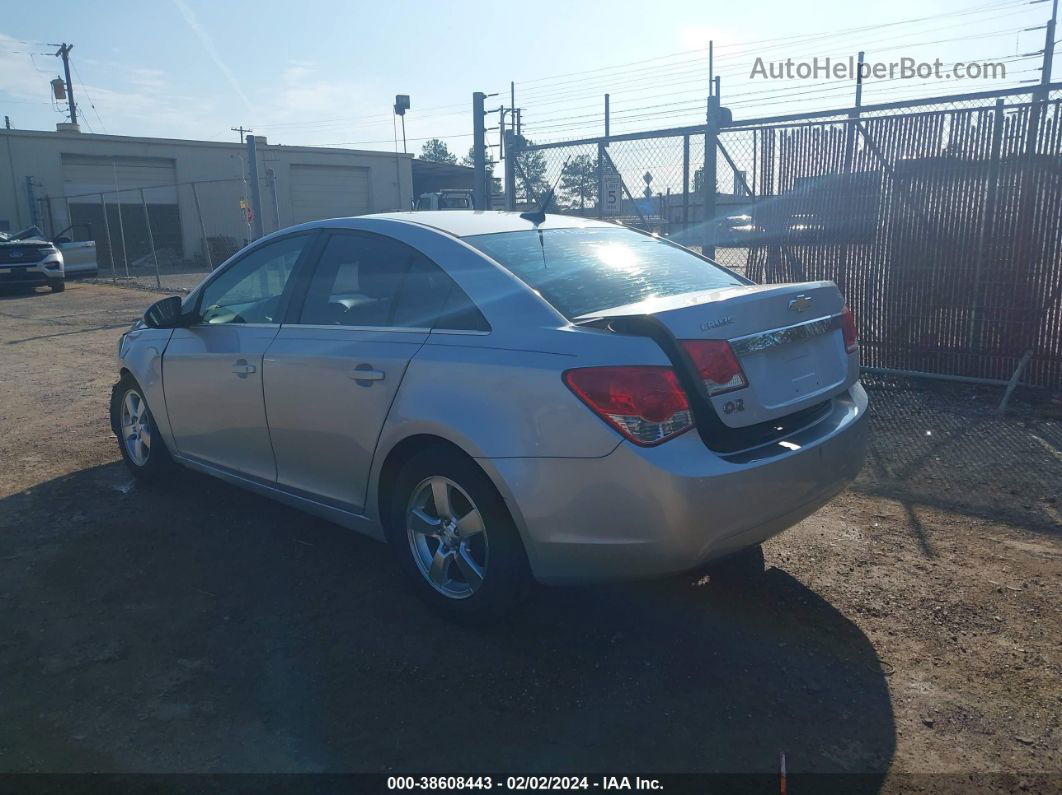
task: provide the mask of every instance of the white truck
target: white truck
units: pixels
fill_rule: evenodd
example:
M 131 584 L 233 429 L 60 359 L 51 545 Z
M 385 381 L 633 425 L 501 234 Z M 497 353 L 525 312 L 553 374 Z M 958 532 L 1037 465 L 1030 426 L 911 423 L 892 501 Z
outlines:
M 475 210 L 474 204 L 473 193 L 471 189 L 454 188 L 421 194 L 417 199 L 414 207 L 414 211 L 445 210 Z

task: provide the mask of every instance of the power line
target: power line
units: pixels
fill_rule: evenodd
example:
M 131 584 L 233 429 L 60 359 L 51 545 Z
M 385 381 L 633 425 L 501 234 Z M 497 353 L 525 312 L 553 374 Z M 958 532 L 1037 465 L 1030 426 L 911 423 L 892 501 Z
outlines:
M 84 92 L 91 108 L 95 114 L 100 126 L 104 133 L 106 133 L 106 127 L 104 124 L 88 91 L 87 85 L 81 76 L 75 63 L 73 67 L 81 88 Z
M 551 89 L 544 89 L 537 93 L 523 93 L 520 98 L 525 101 L 540 96 L 548 96 L 553 99 L 566 96 L 577 96 L 593 92 L 596 88 L 614 90 L 627 85 L 654 81 L 661 77 L 689 75 L 688 80 L 697 80 L 706 83 L 707 77 L 703 61 L 698 61 L 692 67 L 682 64 L 668 65 L 681 67 L 639 76 L 624 77 L 619 80 L 605 76 L 595 78 L 589 85 L 584 81 L 572 81 L 580 84 L 578 88 L 558 92 Z M 874 48 L 873 52 L 878 53 L 946 43 L 954 43 L 978 39 L 1001 37 L 1020 32 L 1022 27 L 984 33 L 975 33 L 926 41 L 899 43 L 891 46 Z M 716 66 L 715 73 L 723 77 L 736 74 L 748 74 L 750 66 L 729 66 Z M 821 57 L 821 51 L 807 50 L 789 55 L 794 62 L 809 59 L 817 55 Z M 859 42 L 858 48 L 870 52 L 870 47 L 880 41 L 895 41 L 895 36 L 884 39 Z M 919 33 L 929 33 L 938 30 L 951 30 L 959 25 L 950 24 L 942 28 L 935 28 Z M 737 56 L 719 56 L 715 60 L 724 62 Z M 975 20 L 979 23 L 991 20 Z
M 729 48 L 785 42 L 786 46 L 795 42 L 845 36 L 869 30 L 874 30 L 916 23 L 934 19 L 960 17 L 1005 8 L 1013 8 L 1027 4 L 1026 0 L 1009 0 L 1008 2 L 987 4 L 987 5 L 961 11 L 953 11 L 893 22 L 861 26 L 825 33 L 801 34 L 750 41 L 722 43 L 715 46 L 717 54 Z M 522 81 L 517 81 L 516 86 L 526 86 L 551 80 L 557 78 L 584 75 L 611 70 L 616 70 L 628 66 L 634 66 L 677 57 L 686 56 L 696 53 L 703 57 L 708 53 L 705 47 L 661 56 L 586 70 L 565 73 Z M 521 98 L 526 93 L 522 91 Z

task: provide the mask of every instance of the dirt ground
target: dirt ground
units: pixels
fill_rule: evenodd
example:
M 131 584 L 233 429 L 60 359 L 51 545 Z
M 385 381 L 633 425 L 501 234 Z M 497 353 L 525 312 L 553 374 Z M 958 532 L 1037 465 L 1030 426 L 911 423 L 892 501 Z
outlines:
M 976 792 L 983 773 L 1016 773 L 994 781 L 1005 791 L 1062 787 L 1062 519 L 1062 426 L 1020 403 L 1005 420 L 991 413 L 1000 393 L 872 383 L 874 445 L 862 478 L 830 506 L 767 545 L 768 572 L 761 589 L 729 596 L 688 578 L 599 588 L 540 589 L 520 616 L 492 633 L 448 626 L 425 612 L 394 575 L 384 546 L 203 476 L 185 472 L 161 489 L 136 488 L 123 468 L 106 418 L 116 339 L 156 295 L 99 284 L 71 283 L 66 292 L 0 296 L 0 771 L 364 771 L 405 773 L 775 771 L 783 751 L 790 771 L 868 773 L 871 789 L 935 791 L 966 780 Z

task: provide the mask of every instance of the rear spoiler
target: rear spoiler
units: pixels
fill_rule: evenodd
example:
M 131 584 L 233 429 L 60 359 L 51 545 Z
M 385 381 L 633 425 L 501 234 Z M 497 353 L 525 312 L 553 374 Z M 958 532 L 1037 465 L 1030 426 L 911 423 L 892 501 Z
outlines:
M 774 442 L 815 421 L 825 415 L 829 405 L 829 400 L 785 417 L 739 428 L 732 428 L 723 422 L 711 401 L 704 383 L 697 375 L 697 369 L 687 353 L 670 330 L 656 317 L 648 315 L 625 316 L 597 318 L 579 325 L 602 328 L 616 333 L 649 338 L 655 342 L 670 361 L 679 382 L 689 398 L 691 411 L 699 434 L 704 444 L 712 451 L 722 454 L 734 453 Z

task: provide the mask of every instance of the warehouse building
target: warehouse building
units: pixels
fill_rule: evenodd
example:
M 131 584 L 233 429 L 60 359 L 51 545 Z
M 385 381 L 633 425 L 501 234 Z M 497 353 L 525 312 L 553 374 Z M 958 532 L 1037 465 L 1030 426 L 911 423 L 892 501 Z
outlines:
M 76 240 L 96 239 L 100 267 L 109 267 L 111 256 L 117 265 L 149 256 L 153 246 L 163 260 L 216 264 L 254 237 L 250 179 L 245 146 L 233 143 L 85 134 L 67 129 L 52 131 L 0 130 L 0 231 L 12 231 L 35 224 L 52 236 L 62 233 Z M 313 147 L 264 145 L 260 137 L 257 158 L 262 202 L 261 219 L 265 232 L 312 220 L 409 208 L 413 197 L 412 156 L 385 152 Z

